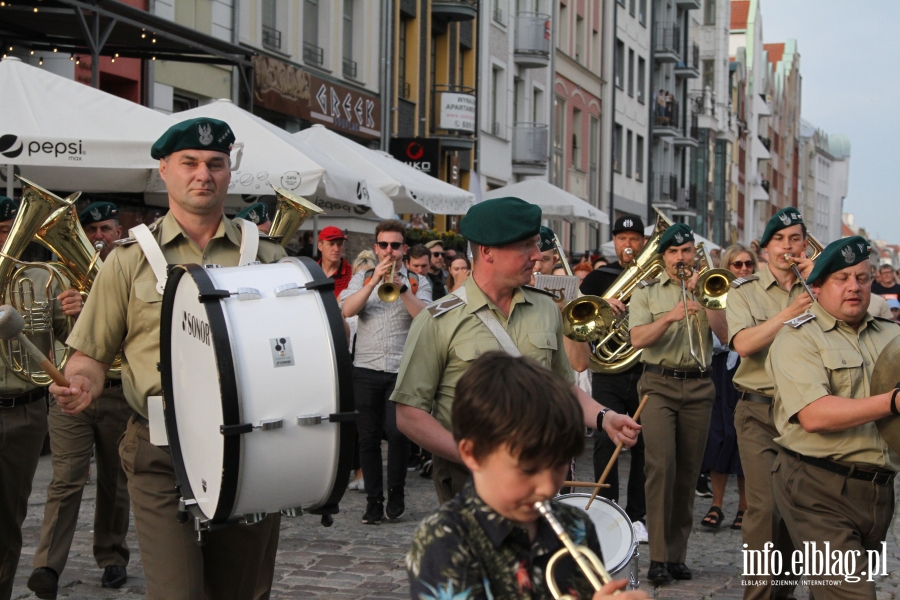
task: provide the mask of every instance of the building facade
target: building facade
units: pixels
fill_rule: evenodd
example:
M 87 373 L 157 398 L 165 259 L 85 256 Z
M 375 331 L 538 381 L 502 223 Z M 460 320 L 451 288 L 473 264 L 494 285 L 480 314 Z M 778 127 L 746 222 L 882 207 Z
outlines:
M 806 121 L 802 121 L 799 138 L 798 157 L 798 207 L 804 216 L 809 232 L 821 242 L 826 244 L 842 237 L 842 225 L 843 201 L 848 194 L 850 150 L 850 141 L 846 136 L 838 134 L 830 135 Z

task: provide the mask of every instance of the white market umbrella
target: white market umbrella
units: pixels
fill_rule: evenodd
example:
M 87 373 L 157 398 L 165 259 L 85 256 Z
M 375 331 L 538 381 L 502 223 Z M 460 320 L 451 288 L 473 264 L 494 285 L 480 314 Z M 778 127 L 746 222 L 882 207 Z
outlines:
M 430 176 L 407 165 L 382 152 L 371 150 L 320 125 L 313 125 L 312 127 L 292 134 L 296 137 L 327 153 L 339 158 L 340 162 L 355 172 L 359 172 L 373 187 L 377 187 L 394 201 L 395 212 L 400 213 L 465 214 L 474 201 L 474 196 L 469 192 Z
M 600 224 L 609 224 L 609 219 L 606 213 L 566 191 L 543 180 L 537 179 L 530 179 L 489 191 L 483 195 L 485 200 L 509 196 L 517 197 L 540 207 L 544 218 L 550 219 L 559 218 L 569 221 L 588 221 Z
M 169 117 L 159 112 L 25 63 L 14 57 L 0 60 L 0 87 L 2 98 L 0 114 L 0 168 L 14 164 L 24 177 L 47 189 L 93 192 L 144 192 L 147 186 L 149 175 L 158 168 L 158 162 L 150 157 L 150 147 L 172 123 Z M 6 190 L 0 185 L 0 194 Z
M 704 245 L 707 252 L 718 249 L 722 247 L 701 235 L 694 233 L 696 243 L 704 242 Z M 615 253 L 614 242 L 611 240 L 601 245 L 601 253 L 607 257 L 616 257 Z M 652 236 L 655 225 L 645 227 L 644 233 L 646 237 Z

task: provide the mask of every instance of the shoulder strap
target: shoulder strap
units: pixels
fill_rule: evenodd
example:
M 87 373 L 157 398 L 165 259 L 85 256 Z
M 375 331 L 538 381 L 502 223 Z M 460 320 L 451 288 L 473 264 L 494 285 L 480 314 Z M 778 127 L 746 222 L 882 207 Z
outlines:
M 163 294 L 167 279 L 167 262 L 159 245 L 148 227 L 144 224 L 140 224 L 129 230 L 130 235 L 138 242 L 157 280 L 157 284 L 156 289 L 159 294 Z
M 256 225 L 245 219 L 233 219 L 242 228 L 242 237 L 240 249 L 240 253 L 239 266 L 243 266 L 253 262 L 257 261 L 259 242 L 259 231 Z
M 518 357 L 522 354 L 509 334 L 502 326 L 491 311 L 489 307 L 485 305 L 474 313 L 486 326 L 491 332 L 500 344 L 504 351 L 511 356 Z M 465 285 L 451 293 L 467 304 Z
M 407 270 L 407 278 L 410 284 L 410 288 L 413 294 L 416 295 L 418 291 L 419 283 L 419 279 L 417 274 L 411 271 Z

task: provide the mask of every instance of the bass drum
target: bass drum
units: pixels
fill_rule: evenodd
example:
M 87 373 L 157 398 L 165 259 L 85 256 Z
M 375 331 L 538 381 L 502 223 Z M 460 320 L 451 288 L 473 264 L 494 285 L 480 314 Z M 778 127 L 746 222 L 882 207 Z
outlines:
M 629 579 L 628 589 L 637 589 L 640 583 L 638 574 L 639 564 L 638 544 L 631 521 L 625 512 L 616 502 L 597 495 L 589 509 L 584 509 L 590 499 L 590 494 L 573 493 L 557 496 L 554 500 L 580 509 L 586 512 L 596 528 L 606 568 L 614 579 Z
M 349 352 L 342 319 L 333 290 L 333 283 L 311 259 L 287 258 L 273 264 L 221 268 L 181 265 L 171 268 L 163 298 L 160 342 L 165 424 L 178 485 L 187 511 L 206 529 L 242 518 L 251 523 L 266 513 L 298 514 L 298 509 L 322 515 L 323 524 L 329 525 L 346 487 L 351 465 L 354 413 Z

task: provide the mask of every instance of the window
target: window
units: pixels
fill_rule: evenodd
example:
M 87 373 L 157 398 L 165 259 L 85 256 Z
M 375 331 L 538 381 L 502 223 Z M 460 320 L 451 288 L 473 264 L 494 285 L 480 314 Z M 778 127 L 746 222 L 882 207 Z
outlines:
M 319 46 L 318 32 L 319 26 L 319 0 L 303 0 L 303 54 L 304 62 L 317 66 L 321 66 L 324 61 L 324 55 L 323 50 Z
M 554 125 L 553 148 L 553 170 L 552 175 L 554 185 L 562 188 L 564 185 L 564 153 L 565 127 L 565 116 L 566 106 L 565 99 L 557 95 L 555 100 L 554 109 Z
M 502 91 L 503 77 L 503 70 L 495 67 L 492 70 L 491 103 L 491 133 L 495 135 L 500 135 L 500 119 L 502 108 L 501 104 L 503 97 Z
M 184 111 L 198 107 L 198 100 L 194 98 L 182 95 L 183 94 L 173 93 L 173 105 L 172 112 L 175 113 Z
M 570 28 L 569 10 L 567 5 L 561 5 L 559 11 L 559 17 L 560 23 L 559 34 L 557 44 L 560 49 L 567 53 L 569 52 L 570 35 L 569 26 Z
M 613 167 L 615 171 L 621 173 L 622 167 L 623 137 L 623 127 L 619 124 L 615 125 L 613 143 L 614 163 Z
M 526 120 L 524 117 L 525 99 L 525 85 L 524 80 L 518 77 L 514 77 L 514 84 L 513 107 L 513 123 Z
M 589 200 L 594 206 L 599 206 L 599 150 L 600 128 L 600 120 L 592 116 L 590 119 L 590 127 L 589 166 Z
M 584 142 L 582 138 L 583 134 L 582 129 L 582 111 L 578 109 L 573 109 L 572 132 L 572 166 L 577 169 L 582 169 L 582 161 L 583 157 L 582 146 Z
M 716 15 L 716 0 L 704 0 L 704 25 L 715 25 Z
M 409 21 L 402 18 L 399 23 L 398 32 L 398 93 L 401 98 L 407 99 L 411 99 L 411 89 L 406 77 L 407 71 L 407 40 Z
M 263 0 L 262 7 L 262 42 L 264 47 L 275 50 L 281 50 L 281 32 L 276 29 L 277 11 L 276 0 Z
M 615 64 L 615 86 L 623 90 L 624 83 L 625 57 L 625 47 L 624 42 L 616 39 Z
M 714 89 L 714 60 L 710 59 L 704 59 L 702 62 L 702 85 L 703 89 L 709 88 L 710 90 Z
M 636 5 L 636 0 L 629 0 L 629 13 L 631 17 L 635 17 Z
M 627 131 L 626 136 L 626 140 L 625 173 L 626 177 L 632 177 L 632 167 L 633 145 L 632 146 L 633 135 L 631 131 Z
M 647 14 L 646 6 L 647 0 L 638 0 L 639 4 L 638 19 L 640 24 L 646 27 L 646 12 Z
M 466 85 L 465 75 L 465 67 L 467 59 L 469 55 L 470 50 L 460 47 L 457 61 L 458 67 L 458 75 L 457 84 L 461 86 Z
M 585 19 L 580 16 L 576 16 L 576 28 L 575 55 L 576 61 L 583 63 L 586 62 L 585 46 L 586 40 L 586 32 Z
M 634 50 L 630 49 L 628 51 L 628 70 L 627 74 L 628 78 L 628 95 L 632 97 L 634 96 L 634 90 L 635 76 L 634 69 L 635 55 Z
M 618 4 L 619 4 L 624 7 L 626 5 L 625 0 L 617 0 Z
M 634 172 L 635 179 L 638 181 L 643 181 L 644 147 L 644 139 L 641 135 L 636 135 L 635 171 Z
M 532 112 L 532 122 L 537 123 L 545 123 L 544 110 L 544 105 L 543 91 L 537 88 L 533 89 Z
M 343 15 L 343 30 L 342 34 L 343 56 L 343 72 L 345 78 L 353 79 L 357 79 L 357 64 L 353 59 L 353 20 L 354 0 L 344 0 Z
M 645 103 L 646 87 L 646 61 L 643 57 L 638 57 L 637 87 L 637 100 L 641 103 Z

